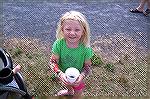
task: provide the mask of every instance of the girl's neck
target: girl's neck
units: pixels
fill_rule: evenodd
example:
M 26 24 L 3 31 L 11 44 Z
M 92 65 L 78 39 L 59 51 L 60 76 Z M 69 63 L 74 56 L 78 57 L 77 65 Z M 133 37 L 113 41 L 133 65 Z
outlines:
M 66 41 L 66 44 L 68 48 L 77 48 L 79 43 L 80 42 L 76 43 L 71 43 Z

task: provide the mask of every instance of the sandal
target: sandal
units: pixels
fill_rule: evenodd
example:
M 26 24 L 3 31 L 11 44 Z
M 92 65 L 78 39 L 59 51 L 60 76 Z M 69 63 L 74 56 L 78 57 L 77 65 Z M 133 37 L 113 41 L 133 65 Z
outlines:
M 54 96 L 69 96 L 73 95 L 73 92 L 68 92 L 68 90 L 61 90 Z
M 144 13 L 145 17 L 146 15 L 147 17 L 150 12 L 150 9 L 146 9 L 146 11 Z
M 135 13 L 143 13 L 143 11 L 140 11 L 136 9 L 130 9 L 130 12 Z

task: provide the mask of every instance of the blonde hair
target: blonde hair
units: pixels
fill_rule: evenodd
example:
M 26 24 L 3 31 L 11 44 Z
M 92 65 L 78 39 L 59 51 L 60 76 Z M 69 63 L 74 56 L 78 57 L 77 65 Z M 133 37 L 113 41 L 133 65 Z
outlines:
M 60 19 L 58 23 L 58 26 L 56 32 L 56 37 L 57 39 L 61 39 L 64 38 L 63 32 L 62 29 L 63 25 L 62 27 L 64 21 L 68 19 L 77 20 L 78 20 L 81 25 L 81 26 L 83 29 L 83 35 L 80 40 L 85 46 L 89 47 L 90 45 L 90 28 L 86 18 L 82 13 L 75 11 L 68 11 L 70 12 L 66 12 Z

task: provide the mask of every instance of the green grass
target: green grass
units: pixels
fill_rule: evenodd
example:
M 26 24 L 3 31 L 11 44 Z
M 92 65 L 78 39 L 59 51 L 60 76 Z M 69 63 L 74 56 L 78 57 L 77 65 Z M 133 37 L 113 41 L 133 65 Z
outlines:
M 146 78 L 147 64 L 146 64 L 144 59 L 139 57 L 140 55 L 135 59 L 131 59 L 133 55 L 129 53 L 123 53 L 124 57 L 120 58 L 121 62 L 120 61 L 112 63 L 110 62 L 104 61 L 104 56 L 101 56 L 96 52 L 92 58 L 92 75 L 91 75 L 85 79 L 86 84 L 86 88 L 84 92 L 84 95 L 89 96 L 95 96 L 102 95 L 109 96 L 107 95 L 121 96 L 125 96 L 123 95 L 130 96 L 134 95 L 136 96 L 141 95 L 145 95 L 147 86 L 146 85 L 147 81 Z M 50 56 L 51 55 L 50 50 L 47 51 L 47 49 L 52 49 L 50 47 L 44 46 L 49 44 L 42 45 L 38 40 L 31 39 L 25 40 L 23 39 L 13 38 L 5 42 L 4 46 L 10 54 L 12 58 L 14 66 L 15 65 L 19 64 L 23 67 L 21 71 L 27 87 L 30 94 L 36 96 L 53 96 L 58 90 L 62 89 L 62 87 L 59 82 L 58 83 L 55 76 L 52 72 L 48 72 L 48 64 Z M 148 63 L 149 62 L 149 58 L 147 58 Z M 108 59 L 110 59 L 109 56 Z
M 109 63 L 105 64 L 104 68 L 108 71 L 113 72 L 114 72 L 114 68 L 115 68 L 113 64 Z
M 101 57 L 100 57 L 94 53 L 94 54 L 91 59 L 93 67 L 94 66 L 99 66 L 103 64 Z

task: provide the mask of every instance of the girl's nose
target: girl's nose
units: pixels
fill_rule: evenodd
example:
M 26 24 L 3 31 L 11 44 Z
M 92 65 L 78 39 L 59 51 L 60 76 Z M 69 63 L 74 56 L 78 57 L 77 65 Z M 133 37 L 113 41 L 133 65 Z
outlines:
M 75 35 L 75 31 L 71 31 L 70 34 L 71 35 Z

